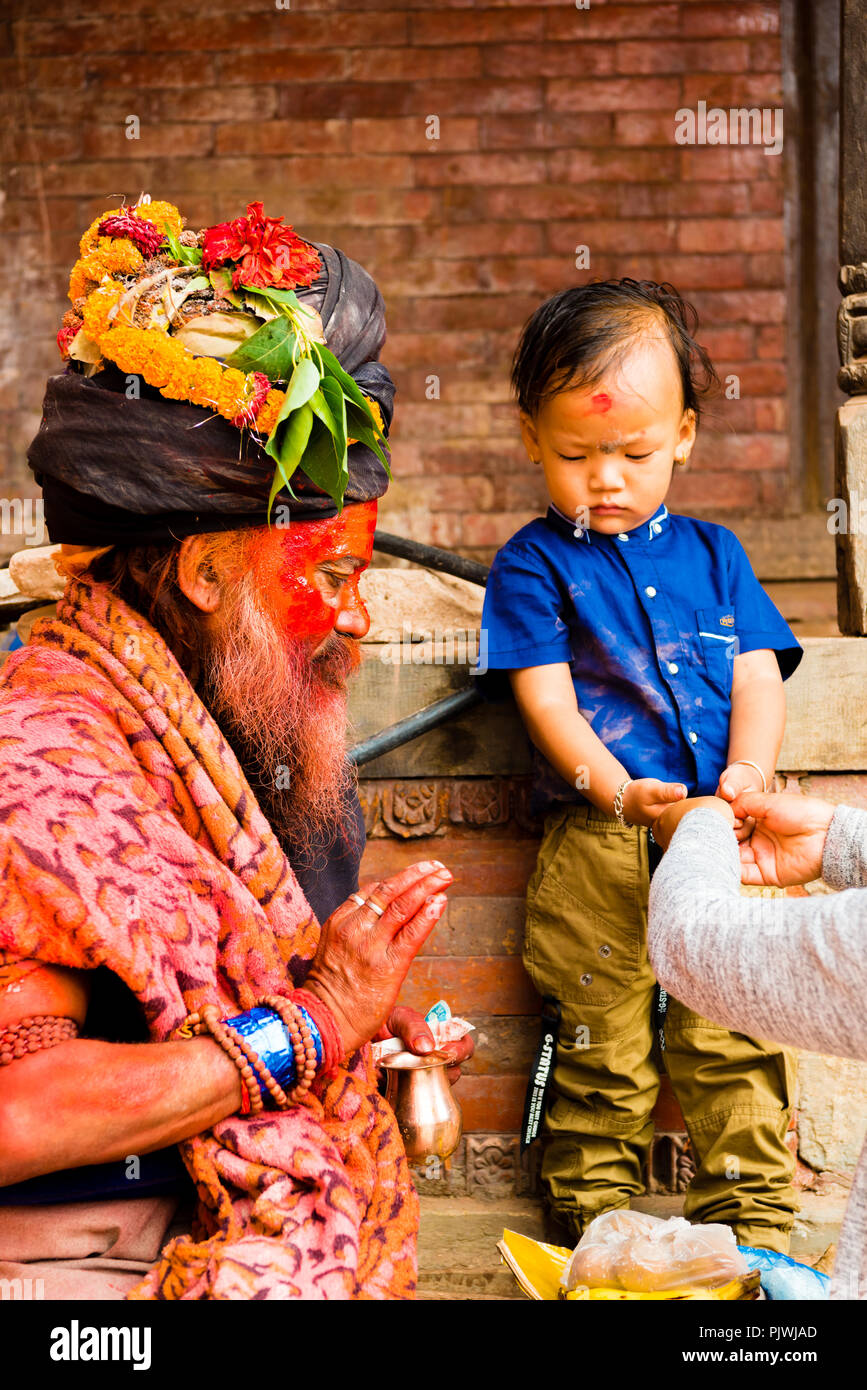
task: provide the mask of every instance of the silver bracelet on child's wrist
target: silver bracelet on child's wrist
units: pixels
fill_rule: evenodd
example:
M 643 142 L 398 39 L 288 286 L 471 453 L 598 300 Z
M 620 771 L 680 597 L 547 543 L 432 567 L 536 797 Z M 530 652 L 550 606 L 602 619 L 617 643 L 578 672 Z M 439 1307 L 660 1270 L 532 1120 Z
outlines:
M 615 793 L 613 802 L 614 812 L 617 819 L 620 825 L 625 827 L 632 825 L 624 818 L 623 807 L 623 795 L 627 787 L 634 779 L 627 777 L 618 787 Z
M 764 771 L 757 763 L 747 759 L 736 759 L 733 764 L 745 765 L 753 769 L 758 773 L 762 780 L 762 792 L 767 793 L 767 782 Z

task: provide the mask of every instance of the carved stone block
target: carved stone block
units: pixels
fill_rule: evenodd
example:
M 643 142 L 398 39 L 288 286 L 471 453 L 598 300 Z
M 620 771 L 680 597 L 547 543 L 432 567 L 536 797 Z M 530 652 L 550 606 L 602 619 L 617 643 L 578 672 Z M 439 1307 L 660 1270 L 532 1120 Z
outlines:
M 440 829 L 439 784 L 435 781 L 387 782 L 382 789 L 382 816 L 385 825 L 393 834 L 402 838 L 412 838 L 435 834 Z
M 449 818 L 453 823 L 480 826 L 504 824 L 509 820 L 509 783 L 503 779 L 476 779 L 471 781 L 461 781 L 451 784 L 450 793 Z
M 460 825 L 481 830 L 508 824 L 514 814 L 520 829 L 538 837 L 542 831 L 542 822 L 528 817 L 529 779 L 500 777 L 461 779 L 452 778 L 430 779 L 403 778 L 399 780 L 361 777 L 358 783 L 367 836 L 381 838 L 391 836 L 409 838 L 448 833 L 450 825 Z
M 867 295 L 863 291 L 865 266 L 843 267 L 843 272 L 853 272 L 849 277 L 841 273 L 841 284 L 850 291 L 843 299 L 838 312 L 837 336 L 841 366 L 838 376 L 839 386 L 848 394 L 863 393 L 867 384 Z M 852 292 L 850 287 L 857 284 L 862 292 Z
M 478 1197 L 500 1198 L 514 1195 L 517 1187 L 518 1163 L 518 1138 L 513 1135 L 477 1135 L 467 1135 L 467 1195 Z

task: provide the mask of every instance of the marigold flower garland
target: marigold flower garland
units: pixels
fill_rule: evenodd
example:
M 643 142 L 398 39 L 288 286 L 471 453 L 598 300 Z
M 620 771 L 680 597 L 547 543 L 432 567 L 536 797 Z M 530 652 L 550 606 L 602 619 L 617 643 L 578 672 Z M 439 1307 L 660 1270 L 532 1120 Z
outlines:
M 144 264 L 144 259 L 140 251 L 128 239 L 118 240 L 107 237 L 101 237 L 94 248 L 76 262 L 71 273 L 69 285 L 69 298 L 73 303 L 88 292 L 94 282 L 98 284 L 105 278 L 119 273 L 124 274 L 137 272 Z
M 262 399 L 261 373 L 244 373 L 222 366 L 216 359 L 194 356 L 167 334 L 131 326 L 112 327 L 110 320 L 126 289 L 119 282 L 109 280 L 92 292 L 85 303 L 82 315 L 85 335 L 124 372 L 138 374 L 167 397 L 213 408 L 223 417 L 233 422 L 239 417 L 250 418 L 252 402 L 259 398 L 261 406 L 252 416 L 257 433 L 268 435 L 275 424 L 285 401 L 285 391 L 271 388 Z M 365 396 L 381 431 L 384 425 L 377 401 Z
M 164 396 L 212 409 L 239 428 L 254 430 L 259 437 L 269 436 L 283 417 L 287 392 L 272 386 L 268 376 L 258 370 L 244 371 L 208 356 L 194 354 L 159 323 L 142 328 L 131 322 L 130 295 L 135 302 L 135 289 L 119 277 L 137 276 L 151 257 L 178 257 L 177 270 L 190 266 L 197 275 L 203 257 L 191 232 L 180 242 L 185 223 L 178 209 L 167 202 L 154 202 L 114 209 L 97 217 L 80 240 L 80 257 L 70 275 L 69 296 L 76 314 L 66 316 L 57 343 L 65 359 L 79 331 L 86 342 L 126 373 L 139 375 Z M 311 283 L 319 264 L 318 254 L 278 220 L 264 217 L 261 204 L 250 204 L 247 217 L 206 231 L 205 240 L 213 264 L 223 264 L 234 254 L 256 280 L 258 293 L 299 303 L 281 287 L 277 276 L 298 276 L 293 283 Z M 377 402 L 353 387 L 367 405 L 374 422 L 374 448 L 384 436 L 383 418 Z M 237 270 L 231 278 L 243 290 L 246 282 Z M 278 458 L 278 472 L 289 480 Z M 345 442 L 347 447 L 357 441 L 350 436 Z

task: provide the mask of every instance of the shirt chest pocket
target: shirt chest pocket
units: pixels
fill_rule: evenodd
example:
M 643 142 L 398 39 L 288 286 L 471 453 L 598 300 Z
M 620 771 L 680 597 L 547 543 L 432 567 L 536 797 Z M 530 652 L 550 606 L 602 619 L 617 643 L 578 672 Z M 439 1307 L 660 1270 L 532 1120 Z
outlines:
M 696 620 L 699 640 L 708 678 L 728 695 L 731 690 L 734 658 L 738 650 L 734 608 L 730 606 L 696 610 Z

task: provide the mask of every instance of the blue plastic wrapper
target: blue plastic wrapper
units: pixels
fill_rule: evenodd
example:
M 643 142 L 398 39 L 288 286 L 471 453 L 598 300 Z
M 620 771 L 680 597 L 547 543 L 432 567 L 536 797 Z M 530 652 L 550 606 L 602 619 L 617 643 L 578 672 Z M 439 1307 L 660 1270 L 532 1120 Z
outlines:
M 739 1246 L 751 1269 L 759 1269 L 761 1273 L 761 1286 L 769 1300 L 779 1301 L 800 1300 L 825 1300 L 829 1298 L 830 1280 L 829 1276 L 797 1261 L 784 1254 L 756 1248 Z
M 255 1006 L 244 1014 L 226 1020 L 234 1029 L 242 1035 L 265 1064 L 272 1075 L 284 1089 L 293 1087 L 296 1078 L 294 1055 L 288 1035 L 278 1015 L 263 1006 Z M 264 1095 L 264 1087 L 259 1083 Z
M 285 1090 L 291 1089 L 297 1079 L 294 1055 L 289 1036 L 279 1016 L 271 1010 L 261 1006 L 256 1006 L 243 1014 L 227 1020 L 249 1043 L 273 1076 Z M 322 1039 L 311 1017 L 303 1007 L 299 1006 L 302 1017 L 311 1031 L 317 1060 L 317 1066 L 321 1066 L 323 1053 Z M 269 1105 L 270 1097 L 257 1075 L 256 1080 L 265 1103 Z

